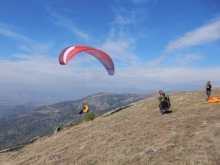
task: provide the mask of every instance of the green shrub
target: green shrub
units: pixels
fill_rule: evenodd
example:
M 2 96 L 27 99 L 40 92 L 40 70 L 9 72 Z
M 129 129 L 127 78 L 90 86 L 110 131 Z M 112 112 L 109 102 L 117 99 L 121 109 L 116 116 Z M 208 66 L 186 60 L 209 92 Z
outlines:
M 20 146 L 18 150 L 20 150 L 24 149 L 27 145 L 26 144 L 22 144 L 24 145 Z
M 76 125 L 77 124 L 70 123 L 68 127 L 70 128 Z
M 84 117 L 83 117 L 81 122 L 87 122 L 92 120 L 96 117 L 95 116 L 94 114 L 85 114 Z

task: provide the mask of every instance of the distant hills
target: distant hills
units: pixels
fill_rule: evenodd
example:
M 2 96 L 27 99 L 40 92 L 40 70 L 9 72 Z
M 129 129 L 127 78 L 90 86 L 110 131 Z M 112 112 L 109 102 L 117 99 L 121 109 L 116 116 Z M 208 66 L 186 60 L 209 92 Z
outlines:
M 17 114 L 26 112 L 37 108 L 44 105 L 48 105 L 53 104 L 59 102 L 70 100 L 77 100 L 83 98 L 82 90 L 77 88 L 71 88 L 71 90 L 65 92 L 65 96 L 63 93 L 41 91 L 21 90 L 9 90 L 5 91 L 4 89 L 0 89 L 0 119 L 13 114 Z M 123 89 L 116 88 L 112 88 L 107 91 L 111 91 L 111 93 L 140 93 L 144 94 L 148 93 L 152 93 L 152 92 L 144 90 L 133 88 L 121 88 Z M 90 95 L 91 95 L 95 93 L 100 93 L 100 91 L 105 91 L 104 89 L 100 88 L 87 88 L 83 90 L 86 90 L 87 92 L 83 94 Z M 125 91 L 130 91 L 128 92 Z
M 16 91 L 6 91 L 8 92 L 1 91 L 0 94 L 0 119 L 13 114 L 17 114 L 26 112 L 34 109 L 41 106 L 48 104 L 52 104 L 58 102 L 69 100 L 71 99 L 58 93 L 52 92 L 42 92 L 22 90 L 18 90 Z
M 20 90 L 13 90 L 11 91 L 1 91 L 0 94 L 0 105 L 4 105 L 8 106 L 15 105 L 22 105 L 35 107 L 37 106 L 41 106 L 47 104 L 52 104 L 61 101 L 65 101 L 70 99 L 58 93 L 54 92 L 40 92 L 36 91 Z
M 21 107 L 20 112 L 24 113 L 14 114 L 0 119 L 0 149 L 28 142 L 33 138 L 37 136 L 42 136 L 52 134 L 54 130 L 57 126 L 67 126 L 71 123 L 76 123 L 80 121 L 83 116 L 77 113 L 82 109 L 82 105 L 85 103 L 89 105 L 90 109 L 90 113 L 97 115 L 102 114 L 108 111 L 137 101 L 142 100 L 153 95 L 152 93 L 146 94 L 127 94 L 105 93 L 99 93 L 74 101 L 66 101 L 53 104 L 47 105 L 42 106 L 36 109 L 27 111 L 27 109 Z

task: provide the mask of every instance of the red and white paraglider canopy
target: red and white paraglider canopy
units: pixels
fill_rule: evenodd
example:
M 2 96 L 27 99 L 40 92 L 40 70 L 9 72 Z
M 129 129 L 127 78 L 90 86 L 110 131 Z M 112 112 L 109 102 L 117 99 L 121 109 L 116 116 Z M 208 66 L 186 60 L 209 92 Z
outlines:
M 93 56 L 99 60 L 103 65 L 106 69 L 109 75 L 114 75 L 115 70 L 114 68 L 114 64 L 110 56 L 106 53 L 98 49 L 86 46 L 71 46 L 66 48 L 60 53 L 59 58 L 59 63 L 62 65 L 66 65 L 71 58 L 77 54 L 81 52 L 85 52 Z

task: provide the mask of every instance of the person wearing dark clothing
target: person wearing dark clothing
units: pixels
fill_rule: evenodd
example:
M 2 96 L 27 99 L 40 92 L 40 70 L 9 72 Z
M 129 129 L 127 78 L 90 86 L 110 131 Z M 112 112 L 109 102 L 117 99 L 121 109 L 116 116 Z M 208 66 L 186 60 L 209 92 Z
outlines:
M 210 82 L 209 80 L 206 84 L 206 89 L 207 101 L 210 97 L 211 93 L 211 87 L 212 87 Z
M 168 110 L 170 106 L 170 103 L 169 96 L 166 96 L 164 92 L 161 90 L 160 90 L 157 92 L 161 95 L 158 97 L 160 104 L 159 102 L 160 114 L 163 115 L 164 113 L 164 111 Z

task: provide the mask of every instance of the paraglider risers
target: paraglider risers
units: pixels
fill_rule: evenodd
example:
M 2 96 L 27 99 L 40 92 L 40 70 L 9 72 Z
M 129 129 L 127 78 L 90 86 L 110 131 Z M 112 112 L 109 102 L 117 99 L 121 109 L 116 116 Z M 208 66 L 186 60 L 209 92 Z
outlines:
M 78 113 L 81 114 L 83 113 L 83 110 L 82 110 Z

